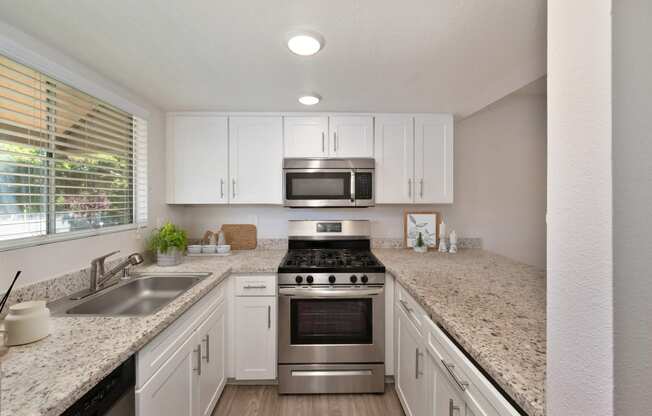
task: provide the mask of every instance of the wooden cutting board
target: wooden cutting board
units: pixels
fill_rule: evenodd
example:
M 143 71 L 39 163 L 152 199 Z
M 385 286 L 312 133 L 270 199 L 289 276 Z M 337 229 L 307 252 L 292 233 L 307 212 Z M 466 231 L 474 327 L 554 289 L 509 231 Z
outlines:
M 226 243 L 230 245 L 232 250 L 248 250 L 255 249 L 257 245 L 257 229 L 255 225 L 251 224 L 223 224 L 221 229 L 224 232 Z

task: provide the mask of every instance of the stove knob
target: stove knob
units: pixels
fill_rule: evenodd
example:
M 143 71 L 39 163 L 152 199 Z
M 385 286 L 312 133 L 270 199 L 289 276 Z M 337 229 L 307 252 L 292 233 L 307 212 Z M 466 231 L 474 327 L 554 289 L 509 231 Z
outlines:
M 295 279 L 295 280 L 297 284 L 301 284 L 303 280 L 302 276 L 297 275 Z
M 365 284 L 369 281 L 367 280 L 369 280 L 367 275 L 363 275 L 361 278 L 362 283 Z
M 350 278 L 351 283 L 354 284 L 357 282 L 357 276 L 353 275 L 351 275 Z
M 313 277 L 314 276 L 309 275 L 306 279 L 308 284 L 312 284 L 314 280 Z
M 328 279 L 330 284 L 334 284 L 336 281 L 336 277 L 334 275 L 330 275 Z

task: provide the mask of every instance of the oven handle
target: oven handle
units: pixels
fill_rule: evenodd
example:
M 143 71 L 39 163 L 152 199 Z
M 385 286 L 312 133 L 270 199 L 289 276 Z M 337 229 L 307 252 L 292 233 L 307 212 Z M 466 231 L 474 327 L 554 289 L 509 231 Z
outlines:
M 383 288 L 367 289 L 337 290 L 339 289 L 332 290 L 326 289 L 312 289 L 290 288 L 279 288 L 279 294 L 286 296 L 294 296 L 306 298 L 356 298 L 374 296 L 379 295 L 383 293 Z

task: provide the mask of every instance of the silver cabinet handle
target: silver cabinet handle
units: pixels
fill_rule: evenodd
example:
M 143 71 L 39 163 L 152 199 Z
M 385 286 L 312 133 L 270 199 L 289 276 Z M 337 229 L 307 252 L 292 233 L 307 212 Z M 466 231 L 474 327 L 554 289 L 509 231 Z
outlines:
M 268 329 L 271 329 L 271 305 L 268 305 Z
M 469 384 L 469 383 L 458 378 L 454 371 L 455 365 L 451 363 L 447 363 L 446 361 L 442 359 L 441 361 L 444 366 L 453 379 L 461 390 L 461 391 L 465 391 Z
M 459 406 L 455 406 L 454 403 L 453 399 L 449 399 L 449 416 L 454 416 L 455 411 L 459 411 L 460 409 L 460 407 Z
M 208 333 L 203 340 L 205 343 L 205 351 L 206 355 L 203 357 L 206 361 L 208 364 L 210 361 L 210 338 Z
M 411 198 L 412 198 L 412 180 L 410 177 L 408 180 L 408 197 Z
M 402 299 L 398 301 L 400 302 L 400 303 L 408 313 L 412 313 L 413 309 L 409 307 L 406 301 Z
M 419 348 L 416 348 L 415 353 L 415 379 L 418 379 L 420 375 L 423 375 L 422 371 L 420 370 L 419 361 L 420 357 L 424 354 L 419 351 Z
M 248 285 L 244 286 L 244 289 L 265 289 L 266 287 L 266 285 Z
M 322 153 L 325 153 L 326 149 L 325 148 L 325 132 L 322 132 Z
M 196 349 L 193 350 L 194 353 L 197 353 L 197 368 L 193 369 L 193 370 L 197 371 L 197 375 L 201 375 L 201 359 L 202 361 L 201 352 L 201 344 L 199 344 Z
M 423 185 L 424 181 L 422 177 L 420 180 L 420 198 L 423 198 Z
M 236 180 L 234 177 L 232 180 L 232 196 L 235 200 L 236 196 Z
M 224 199 L 224 180 L 222 177 L 220 180 L 220 198 L 223 199 Z
M 335 132 L 333 132 L 333 139 L 334 145 L 333 147 L 334 153 L 337 153 L 337 133 Z

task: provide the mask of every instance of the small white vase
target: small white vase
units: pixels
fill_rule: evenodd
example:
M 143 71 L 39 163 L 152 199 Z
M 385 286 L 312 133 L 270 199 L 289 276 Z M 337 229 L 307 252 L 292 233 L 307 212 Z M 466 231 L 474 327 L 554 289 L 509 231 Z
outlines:
M 182 259 L 181 252 L 176 248 L 172 248 L 165 252 L 157 251 L 157 265 L 164 267 L 173 266 L 177 265 L 181 263 L 181 257 Z

